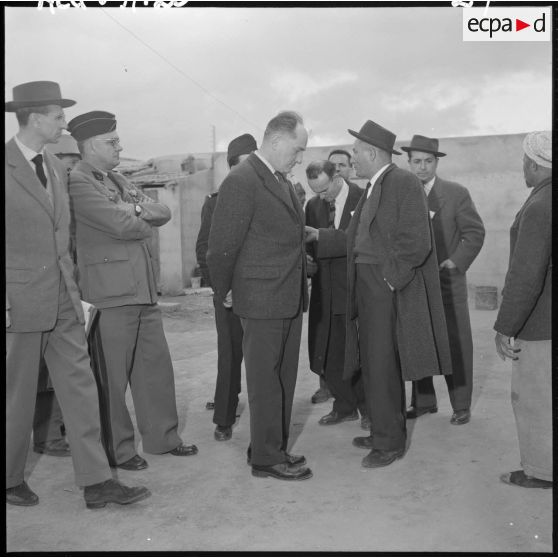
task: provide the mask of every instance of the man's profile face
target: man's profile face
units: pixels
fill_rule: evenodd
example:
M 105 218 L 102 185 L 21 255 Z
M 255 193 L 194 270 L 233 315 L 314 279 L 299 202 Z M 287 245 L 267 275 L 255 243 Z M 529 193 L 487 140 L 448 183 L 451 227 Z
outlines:
M 436 174 L 438 159 L 434 154 L 417 151 L 411 151 L 409 158 L 409 165 L 411 172 L 417 176 L 421 181 L 424 184 L 430 181 Z
M 374 160 L 373 153 L 368 145 L 357 138 L 353 145 L 353 167 L 357 176 L 361 178 L 370 178 L 374 175 L 373 168 L 374 170 L 373 162 Z
M 57 105 L 48 105 L 49 111 L 47 114 L 34 113 L 36 120 L 38 134 L 40 135 L 45 144 L 48 143 L 57 143 L 67 126 L 63 109 Z
M 532 167 L 532 162 L 530 158 L 525 154 L 523 156 L 523 172 L 525 181 L 528 188 L 534 187 L 534 183 Z
M 284 133 L 275 140 L 275 157 L 274 166 L 276 170 L 284 174 L 288 174 L 296 164 L 301 164 L 304 152 L 305 151 L 308 137 L 307 131 L 302 125 L 298 124 L 295 130 L 295 138 L 288 133 Z
M 103 164 L 104 170 L 111 170 L 119 164 L 120 160 L 119 155 L 122 150 L 117 132 L 115 131 L 99 135 L 91 139 L 96 154 L 99 160 L 99 162 Z
M 349 158 L 343 154 L 335 153 L 330 156 L 328 160 L 335 165 L 335 175 L 340 176 L 347 181 L 349 177 L 351 170 L 351 164 Z

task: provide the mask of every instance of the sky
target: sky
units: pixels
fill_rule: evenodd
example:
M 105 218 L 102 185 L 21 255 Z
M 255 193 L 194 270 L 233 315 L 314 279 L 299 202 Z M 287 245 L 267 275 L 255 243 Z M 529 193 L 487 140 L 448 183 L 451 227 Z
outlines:
M 310 131 L 309 146 L 352 144 L 348 129 L 358 130 L 369 118 L 394 132 L 399 139 L 410 139 L 413 134 L 442 138 L 447 137 L 517 133 L 551 128 L 551 42 L 462 42 L 462 8 L 444 7 L 381 7 L 253 8 L 246 7 L 172 8 L 100 8 L 84 2 L 86 8 L 54 9 L 31 7 L 5 8 L 5 99 L 12 99 L 12 87 L 23 82 L 39 80 L 58 81 L 64 97 L 78 101 L 65 111 L 68 120 L 89 110 L 106 110 L 116 114 L 124 156 L 145 159 L 170 154 L 211 152 L 214 140 L 217 151 L 225 151 L 229 141 L 242 133 L 252 133 L 259 144 L 268 120 L 281 110 L 299 111 Z M 13 113 L 6 113 L 6 140 L 18 130 Z

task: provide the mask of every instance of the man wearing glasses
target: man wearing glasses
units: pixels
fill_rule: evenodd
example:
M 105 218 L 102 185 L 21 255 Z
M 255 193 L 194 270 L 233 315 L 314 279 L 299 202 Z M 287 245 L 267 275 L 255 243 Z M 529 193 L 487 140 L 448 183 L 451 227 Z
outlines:
M 112 171 L 119 163 L 120 145 L 114 114 L 102 111 L 93 111 L 76 117 L 68 123 L 68 129 L 77 142 L 82 159 L 70 174 L 70 195 L 74 212 L 79 282 L 83 299 L 99 309 L 91 356 L 97 363 L 95 371 L 99 387 L 104 443 L 111 465 L 131 471 L 145 469 L 149 464 L 136 453 L 133 427 L 125 400 L 126 388 L 130 385 L 135 409 L 138 429 L 142 437 L 144 451 L 153 454 L 170 453 L 177 456 L 195 455 L 198 448 L 183 443 L 177 431 L 178 423 L 172 362 L 163 329 L 161 314 L 157 304 L 157 290 L 150 242 L 154 227 L 162 226 L 170 220 L 170 211 L 168 207 L 151 199 L 136 189 L 121 174 Z

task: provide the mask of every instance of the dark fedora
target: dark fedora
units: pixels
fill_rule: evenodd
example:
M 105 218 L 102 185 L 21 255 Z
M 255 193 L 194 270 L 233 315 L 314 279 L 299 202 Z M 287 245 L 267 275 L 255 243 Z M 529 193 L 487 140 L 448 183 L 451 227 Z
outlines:
M 395 142 L 396 136 L 395 134 L 376 123 L 370 120 L 368 120 L 362 127 L 358 133 L 349 129 L 348 132 L 355 137 L 374 146 L 397 155 L 401 155 L 401 153 L 393 148 Z
M 441 157 L 446 156 L 446 154 L 438 151 L 439 142 L 438 139 L 433 138 L 429 138 L 421 135 L 414 135 L 411 141 L 411 144 L 407 147 L 401 147 L 402 150 L 406 152 L 417 151 L 434 154 L 437 157 Z
M 76 101 L 62 98 L 60 87 L 58 83 L 50 81 L 35 81 L 21 84 L 13 88 L 13 101 L 5 102 L 5 112 L 13 112 L 19 109 L 40 106 L 53 105 L 57 105 L 64 108 L 74 105 Z

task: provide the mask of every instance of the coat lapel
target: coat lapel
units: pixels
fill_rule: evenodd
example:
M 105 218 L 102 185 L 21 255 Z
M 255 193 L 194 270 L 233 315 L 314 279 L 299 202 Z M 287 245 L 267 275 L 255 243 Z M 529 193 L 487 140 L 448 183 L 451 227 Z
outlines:
M 372 188 L 372 191 L 369 197 L 371 206 L 369 210 L 371 218 L 370 220 L 370 224 L 374 221 L 379 205 L 381 197 L 382 187 L 383 181 L 386 175 L 394 168 L 395 168 L 395 164 L 391 163 L 386 169 L 378 178 Z
M 353 186 L 349 184 L 349 191 L 346 199 L 341 218 L 339 228 L 341 230 L 346 230 L 351 219 L 351 213 L 357 205 L 363 191 L 357 186 L 353 187 Z
M 47 152 L 45 152 L 45 159 L 49 175 L 53 196 L 52 202 L 54 207 L 54 221 L 56 225 L 58 223 L 62 214 L 62 198 L 67 195 L 63 185 L 63 181 L 59 174 L 59 172 L 54 161 L 54 156 Z
M 16 182 L 38 201 L 52 219 L 54 219 L 54 211 L 53 206 L 45 189 L 42 185 L 37 176 L 23 155 L 12 138 L 6 146 L 6 157 L 7 163 L 12 169 L 12 175 Z
M 443 192 L 443 188 L 441 184 L 440 179 L 436 178 L 427 198 L 429 211 L 430 211 L 433 218 L 436 215 L 444 204 L 445 202 Z

